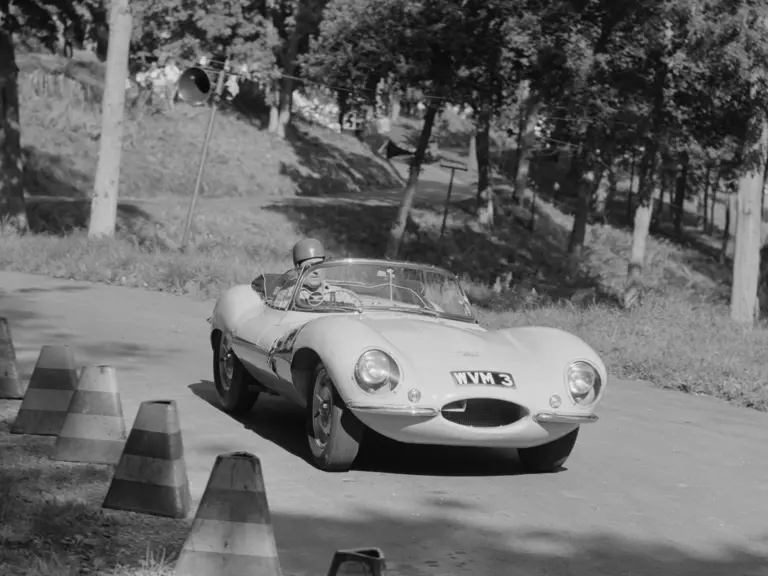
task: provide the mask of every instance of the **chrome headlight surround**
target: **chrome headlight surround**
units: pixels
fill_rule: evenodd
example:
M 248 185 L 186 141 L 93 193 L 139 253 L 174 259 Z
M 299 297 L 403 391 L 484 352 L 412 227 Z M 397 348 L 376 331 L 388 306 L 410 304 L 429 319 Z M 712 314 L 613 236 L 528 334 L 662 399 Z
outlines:
M 354 372 L 354 379 L 359 388 L 369 394 L 379 394 L 394 391 L 401 379 L 401 371 L 397 363 L 391 355 L 382 350 L 376 348 L 367 350 L 361 354 L 355 365 Z
M 565 374 L 565 385 L 569 396 L 574 404 L 587 407 L 595 403 L 600 396 L 603 385 L 602 378 L 599 371 L 595 365 L 588 361 L 584 360 L 577 360 L 570 363 L 566 369 Z

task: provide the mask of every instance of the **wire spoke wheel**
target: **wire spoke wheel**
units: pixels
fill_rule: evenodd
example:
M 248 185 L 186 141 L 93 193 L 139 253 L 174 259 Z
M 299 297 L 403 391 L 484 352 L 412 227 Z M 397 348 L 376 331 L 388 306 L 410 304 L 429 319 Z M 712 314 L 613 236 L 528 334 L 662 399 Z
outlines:
M 333 397 L 332 384 L 328 375 L 324 369 L 317 376 L 315 384 L 315 393 L 313 397 L 312 414 L 312 423 L 314 435 L 314 439 L 320 448 L 324 448 L 327 444 L 332 432 L 333 423 L 332 420 L 333 404 L 334 402 Z

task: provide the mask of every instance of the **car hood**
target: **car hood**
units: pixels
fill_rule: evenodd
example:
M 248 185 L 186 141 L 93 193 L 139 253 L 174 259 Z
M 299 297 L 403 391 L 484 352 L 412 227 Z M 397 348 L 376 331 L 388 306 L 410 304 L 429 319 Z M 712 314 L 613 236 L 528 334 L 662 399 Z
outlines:
M 499 338 L 499 333 L 486 331 L 478 325 L 427 317 L 414 317 L 404 314 L 398 317 L 363 316 L 359 320 L 374 331 L 387 342 L 396 358 L 425 375 L 433 371 L 443 372 L 452 370 L 471 371 L 508 371 L 513 367 L 520 367 L 521 362 L 525 362 L 527 351 L 521 343 L 509 338 Z

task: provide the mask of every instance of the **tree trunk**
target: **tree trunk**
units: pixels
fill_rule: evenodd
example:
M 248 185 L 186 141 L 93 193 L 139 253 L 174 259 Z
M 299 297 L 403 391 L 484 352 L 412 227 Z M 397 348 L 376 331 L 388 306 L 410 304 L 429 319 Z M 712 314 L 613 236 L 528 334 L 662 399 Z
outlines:
M 513 199 L 520 200 L 524 197 L 528 184 L 531 154 L 535 140 L 535 131 L 538 115 L 543 105 L 535 94 L 528 97 L 524 110 L 524 115 L 522 120 L 518 142 L 517 157 L 517 168 L 515 176 L 515 185 L 513 195 Z
M 281 138 L 285 137 L 286 128 L 291 118 L 291 109 L 294 81 L 292 77 L 295 73 L 297 65 L 297 58 L 302 40 L 309 34 L 311 29 L 310 14 L 311 8 L 305 0 L 299 0 L 295 5 L 294 13 L 295 25 L 288 38 L 282 54 L 282 77 L 280 83 L 280 93 L 278 101 L 277 123 L 274 129 L 274 133 Z
M 280 87 L 279 80 L 274 80 L 271 84 L 271 88 L 269 92 L 269 102 L 270 108 L 269 121 L 267 131 L 273 134 L 277 133 L 279 124 L 280 112 L 279 106 L 280 100 Z
M 702 212 L 702 225 L 705 234 L 708 228 L 709 206 L 709 199 L 711 184 L 711 171 L 712 167 L 711 162 L 707 161 L 704 182 L 704 190 Z
M 338 120 L 340 130 L 343 130 L 344 119 L 349 110 L 349 93 L 345 91 L 338 91 L 337 94 Z
M 731 298 L 731 318 L 737 322 L 750 325 L 754 323 L 758 311 L 757 302 L 757 294 L 760 266 L 760 255 L 762 215 L 760 209 L 764 186 L 764 170 L 768 145 L 768 116 L 761 110 L 751 122 L 747 141 L 750 148 L 744 156 L 746 167 L 739 180 L 738 201 L 738 215 L 736 220 L 735 249 L 733 264 L 733 282 Z
M 595 200 L 595 205 L 594 214 L 596 219 L 602 223 L 606 221 L 608 207 L 609 203 L 615 195 L 617 184 L 614 168 L 614 144 L 615 140 L 611 138 L 606 149 L 598 160 L 598 165 L 597 172 L 591 195 Z M 607 183 L 603 187 L 603 179 L 607 175 Z
M 627 203 L 627 214 L 628 218 L 632 218 L 633 212 L 634 183 L 636 167 L 637 153 L 637 149 L 633 147 L 632 151 L 631 164 L 629 184 L 628 190 Z
M 712 192 L 710 204 L 709 225 L 708 234 L 710 235 L 714 234 L 715 224 L 715 213 L 717 202 L 719 188 L 722 178 L 722 168 L 719 162 L 716 171 L 716 176 L 712 188 Z
M 577 201 L 572 229 L 568 246 L 568 253 L 576 258 L 580 257 L 584 245 L 592 198 L 592 194 L 595 189 L 595 156 L 590 143 L 594 141 L 592 137 L 588 135 L 583 145 L 583 152 L 576 156 L 579 167 L 574 168 L 574 173 L 578 174 L 577 187 Z
M 476 132 L 471 135 L 469 144 L 468 163 L 468 168 L 470 172 L 478 170 L 477 143 L 477 137 Z
M 478 177 L 477 191 L 478 213 L 478 218 L 482 226 L 493 227 L 495 213 L 494 206 L 494 193 L 491 178 L 490 155 L 490 134 L 491 110 L 484 106 L 477 118 L 477 129 L 475 137 L 476 145 L 476 157 Z M 484 200 L 485 206 L 481 206 Z
M 597 168 L 590 196 L 594 201 L 594 205 L 593 216 L 595 220 L 603 224 L 606 223 L 608 202 L 611 195 L 612 188 L 611 179 L 611 171 L 602 165 Z M 608 181 L 604 182 L 607 171 Z
M 20 232 L 25 232 L 28 228 L 28 224 L 24 196 L 24 170 L 21 145 L 18 88 L 18 70 L 15 59 L 15 53 L 11 34 L 0 28 L 0 225 L 8 225 Z
M 109 46 L 102 110 L 102 125 L 98 158 L 88 233 L 89 237 L 112 236 L 115 232 L 117 212 L 122 146 L 125 92 L 132 24 L 131 12 L 127 0 L 112 0 Z
M 476 132 L 474 139 L 475 143 L 475 159 L 478 176 L 477 193 L 477 198 L 479 203 L 481 197 L 490 184 L 490 128 L 491 112 L 487 109 L 482 109 L 477 117 Z
M 737 198 L 734 197 L 733 193 L 729 191 L 726 197 L 725 208 L 724 228 L 721 240 L 721 247 L 719 260 L 721 264 L 727 262 L 727 256 L 732 227 L 732 221 L 736 211 L 736 206 Z
M 655 178 L 657 174 L 657 146 L 655 142 L 647 142 L 640 166 L 640 179 L 637 196 L 637 205 L 634 216 L 632 243 L 628 267 L 627 281 L 624 293 L 624 307 L 629 308 L 636 302 L 640 292 L 640 280 L 645 261 L 646 244 L 651 222 L 655 183 Z
M 687 189 L 687 184 L 690 161 L 689 156 L 687 152 L 682 152 L 680 160 L 680 169 L 676 175 L 674 202 L 674 224 L 675 232 L 678 237 L 682 235 L 682 231 L 684 212 L 684 206 Z
M 438 107 L 437 101 L 431 100 L 425 116 L 424 122 L 414 157 L 410 167 L 408 180 L 404 189 L 403 196 L 397 218 L 391 228 L 385 258 L 394 259 L 398 257 L 417 189 L 421 167 L 427 150 Z
M 392 86 L 389 93 L 389 115 L 390 123 L 393 124 L 397 122 L 400 116 L 401 110 L 401 97 L 400 93 L 398 89 Z

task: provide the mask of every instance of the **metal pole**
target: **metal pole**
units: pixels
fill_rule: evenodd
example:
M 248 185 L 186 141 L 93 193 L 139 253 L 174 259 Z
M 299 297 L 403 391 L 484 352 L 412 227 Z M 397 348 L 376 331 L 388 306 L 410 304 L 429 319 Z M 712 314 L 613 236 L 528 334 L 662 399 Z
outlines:
M 186 249 L 188 243 L 191 225 L 194 212 L 201 185 L 210 142 L 214 125 L 214 121 L 218 103 L 222 93 L 226 74 L 229 69 L 229 61 L 227 60 L 219 74 L 217 81 L 216 89 L 214 94 L 205 137 L 203 145 L 196 178 L 193 194 L 189 208 L 182 240 L 181 245 L 182 250 Z
M 449 207 L 452 190 L 453 181 L 456 168 L 451 168 L 451 173 L 447 195 L 444 212 L 440 235 L 440 239 L 443 237 L 449 210 Z

